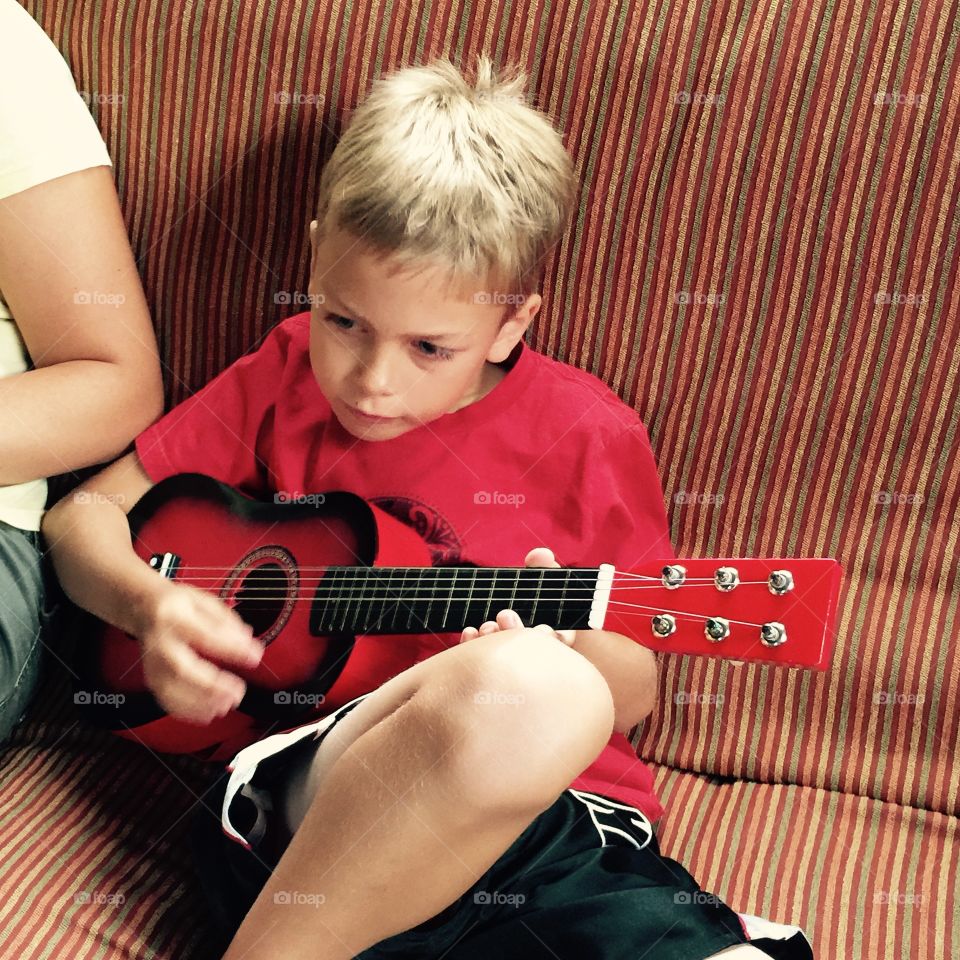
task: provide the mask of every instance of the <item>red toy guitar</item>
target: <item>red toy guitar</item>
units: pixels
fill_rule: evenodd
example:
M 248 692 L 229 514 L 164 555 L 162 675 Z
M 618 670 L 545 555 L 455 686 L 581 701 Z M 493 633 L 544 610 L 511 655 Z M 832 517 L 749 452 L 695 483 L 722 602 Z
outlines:
M 179 474 L 153 486 L 128 514 L 135 551 L 162 576 L 209 590 L 233 607 L 266 648 L 260 663 L 253 671 L 234 670 L 247 681 L 247 692 L 236 710 L 203 727 L 168 716 L 144 684 L 138 640 L 84 613 L 75 663 L 75 701 L 88 721 L 163 752 L 186 752 L 221 760 L 268 731 L 292 727 L 328 712 L 347 664 L 357 660 L 397 665 L 386 677 L 412 663 L 411 646 L 417 647 L 416 661 L 455 643 L 463 627 L 494 618 L 498 609 L 511 608 L 530 626 L 543 622 L 559 629 L 604 629 L 624 634 L 657 651 L 827 669 L 842 571 L 833 559 L 695 559 L 652 561 L 623 572 L 606 563 L 594 568 L 431 566 L 426 544 L 409 527 L 353 493 L 337 491 L 269 503 L 250 499 L 229 486 L 201 474 Z

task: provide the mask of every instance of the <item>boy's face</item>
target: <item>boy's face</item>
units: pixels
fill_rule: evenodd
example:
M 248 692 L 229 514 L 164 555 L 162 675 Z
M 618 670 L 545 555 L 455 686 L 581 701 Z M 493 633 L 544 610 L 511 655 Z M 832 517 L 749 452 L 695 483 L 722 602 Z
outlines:
M 501 327 L 505 304 L 484 288 L 447 293 L 442 271 L 430 267 L 417 274 L 388 275 L 390 265 L 349 233 L 331 230 L 321 240 L 316 221 L 311 224 L 312 262 L 309 288 L 311 308 L 310 360 L 318 384 L 343 427 L 357 438 L 376 441 L 391 439 L 475 401 L 491 389 L 499 379 L 494 365 L 506 358 L 540 307 L 541 297 L 531 294 Z M 361 416 L 358 411 L 389 419 L 373 420 Z

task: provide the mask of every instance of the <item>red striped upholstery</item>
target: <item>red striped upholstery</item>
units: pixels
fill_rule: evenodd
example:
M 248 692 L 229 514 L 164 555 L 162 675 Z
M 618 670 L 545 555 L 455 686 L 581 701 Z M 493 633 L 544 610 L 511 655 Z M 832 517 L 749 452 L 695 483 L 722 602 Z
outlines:
M 320 171 L 349 110 L 380 71 L 443 52 L 460 59 L 482 48 L 526 64 L 537 103 L 558 120 L 584 185 L 574 224 L 548 267 L 534 344 L 605 379 L 643 415 L 657 452 L 678 552 L 693 555 L 818 555 L 839 557 L 847 573 L 834 667 L 820 675 L 663 657 L 659 709 L 638 733 L 638 751 L 659 765 L 666 807 L 664 847 L 738 909 L 804 925 L 824 957 L 949 956 L 958 954 L 957 929 L 958 663 L 951 641 L 957 631 L 958 399 L 958 121 L 958 2 L 756 4 L 678 2 L 357 4 L 151 0 L 26 3 L 67 57 L 111 148 L 125 212 L 160 337 L 171 404 L 247 351 L 292 307 L 277 300 L 307 289 L 307 225 Z M 188 874 L 178 813 L 189 804 L 186 769 L 83 733 L 66 714 L 21 728 L 0 769 L 0 904 L 9 902 L 0 933 L 23 956 L 93 956 L 201 956 L 203 916 Z M 123 910 L 67 902 L 63 895 L 92 889 L 126 894 Z M 36 716 L 52 709 L 48 688 Z

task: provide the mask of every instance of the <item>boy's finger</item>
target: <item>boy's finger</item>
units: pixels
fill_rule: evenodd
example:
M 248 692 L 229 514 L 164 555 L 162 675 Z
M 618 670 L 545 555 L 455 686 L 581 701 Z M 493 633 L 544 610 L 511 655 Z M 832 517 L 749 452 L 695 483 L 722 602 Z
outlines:
M 524 563 L 528 567 L 559 567 L 560 565 L 555 559 L 553 552 L 549 548 L 543 547 L 537 547 L 527 553 Z
M 503 609 L 496 614 L 496 623 L 500 629 L 511 629 L 523 626 L 522 620 L 516 612 L 510 609 Z
M 183 718 L 191 717 L 196 722 L 206 722 L 233 709 L 243 697 L 246 687 L 242 679 L 218 667 L 199 656 L 185 643 L 180 643 L 170 649 L 167 657 L 171 675 L 166 690 L 167 707 Z
M 263 645 L 254 638 L 252 629 L 245 625 L 239 626 L 229 618 L 213 615 L 208 611 L 204 617 L 204 622 L 190 632 L 189 639 L 191 645 L 201 654 L 208 659 L 214 659 L 241 667 L 252 668 L 259 664 L 263 654 Z

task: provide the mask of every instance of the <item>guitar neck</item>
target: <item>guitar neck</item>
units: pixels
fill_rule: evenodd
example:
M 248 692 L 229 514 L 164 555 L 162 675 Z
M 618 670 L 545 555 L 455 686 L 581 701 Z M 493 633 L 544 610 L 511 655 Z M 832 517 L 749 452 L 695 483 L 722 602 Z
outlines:
M 478 626 L 506 608 L 514 610 L 528 627 L 544 622 L 558 629 L 602 629 L 613 572 L 613 565 L 605 564 L 597 568 L 436 567 L 373 567 L 359 566 L 327 567 L 312 601 L 310 628 L 314 636 L 342 632 L 358 634 L 387 634 L 459 632 L 466 625 Z

